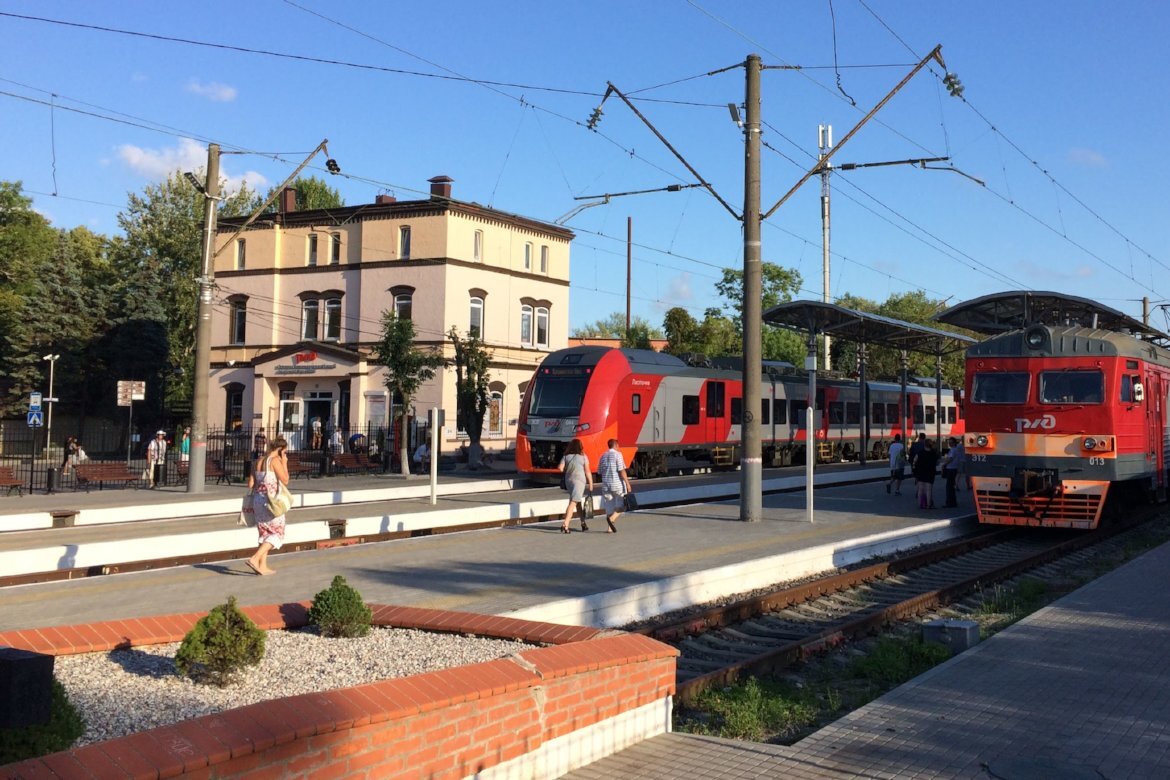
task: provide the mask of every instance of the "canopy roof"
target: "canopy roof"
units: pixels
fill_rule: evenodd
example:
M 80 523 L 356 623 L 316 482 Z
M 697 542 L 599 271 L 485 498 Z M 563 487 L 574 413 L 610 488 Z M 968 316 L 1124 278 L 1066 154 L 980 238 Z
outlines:
M 1149 326 L 1117 310 L 1089 299 L 1054 292 L 1018 290 L 987 295 L 958 304 L 936 315 L 934 320 L 989 335 L 1022 329 L 1029 325 L 1040 324 L 1052 326 L 1071 325 L 1113 331 L 1126 331 L 1154 342 L 1170 343 L 1170 336 Z
M 847 308 L 831 303 L 801 300 L 779 304 L 763 314 L 762 319 L 769 324 L 794 330 L 824 334 L 861 343 L 936 355 L 952 352 L 976 343 L 975 339 L 959 334 Z

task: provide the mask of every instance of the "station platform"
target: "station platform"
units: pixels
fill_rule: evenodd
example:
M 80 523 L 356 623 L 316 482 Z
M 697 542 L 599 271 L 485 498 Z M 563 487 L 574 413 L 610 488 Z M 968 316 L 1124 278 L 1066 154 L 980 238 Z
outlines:
M 567 780 L 641 780 L 779 778 L 1000 778 L 1004 780 L 1162 778 L 1170 775 L 1170 589 L 1162 586 L 1170 563 L 1170 545 L 1164 545 L 1098 579 L 790 747 L 673 733 L 657 736 L 562 776 Z

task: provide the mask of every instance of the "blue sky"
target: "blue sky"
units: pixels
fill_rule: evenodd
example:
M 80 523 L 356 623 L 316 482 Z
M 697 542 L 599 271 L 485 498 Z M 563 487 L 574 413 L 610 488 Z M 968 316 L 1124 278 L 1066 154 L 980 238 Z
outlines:
M 583 127 L 609 82 L 640 99 L 636 106 L 739 213 L 743 200 L 743 145 L 725 104 L 743 102 L 743 69 L 708 75 L 759 53 L 766 65 L 801 66 L 763 74 L 763 206 L 767 211 L 815 161 L 818 124 L 831 124 L 837 142 L 936 45 L 965 88 L 965 102 L 947 96 L 938 65 L 919 74 L 833 157 L 839 165 L 946 156 L 960 173 L 900 165 L 835 172 L 832 177 L 832 298 L 848 293 L 878 300 L 917 288 L 953 302 L 1006 289 L 1048 289 L 1089 297 L 1140 317 L 1143 295 L 1156 304 L 1170 301 L 1170 227 L 1164 193 L 1170 166 L 1157 140 L 1169 125 L 1164 76 L 1170 69 L 1170 3 L 1067 1 L 953 3 L 884 0 L 565 2 L 326 3 L 321 0 L 175 3 L 0 0 L 0 12 L 216 44 L 207 47 L 0 15 L 1 179 L 22 181 L 36 208 L 61 227 L 83 226 L 113 234 L 127 195 L 173 170 L 202 168 L 210 139 L 231 150 L 269 153 L 225 156 L 223 174 L 265 189 L 280 182 L 324 137 L 346 176 L 329 178 L 351 205 L 371 202 L 379 192 L 418 198 L 434 175 L 452 176 L 455 197 L 552 222 L 574 209 L 576 197 L 693 183 L 693 177 L 618 98 L 609 98 L 597 133 Z M 697 315 L 718 302 L 713 287 L 722 267 L 742 267 L 741 224 L 707 193 L 696 189 L 616 198 L 568 220 L 574 231 L 570 325 L 576 326 L 624 309 L 626 219 L 634 220 L 634 312 L 658 325 L 668 307 L 682 305 Z M 763 259 L 799 270 L 806 298 L 821 298 L 820 182 L 814 178 L 776 212 L 763 228 Z M 363 68 L 223 49 L 235 47 L 370 66 Z M 1155 310 L 1150 324 L 1167 329 L 1165 310 Z M 321 156 L 311 172 L 327 177 Z

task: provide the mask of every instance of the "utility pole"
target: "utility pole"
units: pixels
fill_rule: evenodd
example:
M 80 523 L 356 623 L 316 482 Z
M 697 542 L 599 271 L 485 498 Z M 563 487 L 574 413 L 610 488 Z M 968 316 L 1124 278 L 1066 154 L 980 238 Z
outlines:
M 762 520 L 762 453 L 760 424 L 761 396 L 762 340 L 761 218 L 760 207 L 761 185 L 760 93 L 761 61 L 758 55 L 750 54 L 745 63 L 746 96 L 745 101 L 745 176 L 743 222 L 744 239 L 743 356 L 742 386 L 743 390 L 740 519 L 749 523 Z
M 1143 324 L 1148 327 L 1149 325 L 1149 297 L 1144 295 L 1142 300 L 1143 308 Z M 51 405 L 50 407 L 50 416 L 51 414 Z M 51 422 L 51 415 L 50 420 Z
M 205 488 L 207 445 L 208 386 L 210 370 L 210 353 L 212 297 L 216 232 L 216 215 L 219 192 L 219 145 L 213 143 L 208 145 L 208 159 L 204 189 L 205 207 L 202 261 L 202 271 L 198 280 L 199 288 L 195 342 L 192 434 L 187 487 L 187 493 L 203 493 Z
M 825 160 L 832 146 L 832 125 L 819 125 L 819 158 L 824 164 L 821 170 L 821 211 L 823 256 L 822 260 L 823 274 L 823 292 L 822 299 L 824 303 L 830 303 L 830 175 L 832 163 Z M 824 347 L 824 366 L 826 370 L 831 368 L 830 353 L 830 336 L 826 332 L 823 337 Z
M 630 337 L 631 319 L 631 291 L 632 269 L 632 217 L 627 216 L 627 252 L 626 297 L 626 314 L 625 327 L 627 341 Z

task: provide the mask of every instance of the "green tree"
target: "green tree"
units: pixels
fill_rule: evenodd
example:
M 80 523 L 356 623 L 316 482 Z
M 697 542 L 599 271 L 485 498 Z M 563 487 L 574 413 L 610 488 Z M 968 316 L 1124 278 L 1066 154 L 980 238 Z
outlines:
M 649 349 L 651 339 L 660 339 L 664 337 L 662 330 L 651 325 L 644 317 L 631 316 L 629 331 L 627 333 L 625 315 L 621 312 L 614 312 L 607 317 L 574 329 L 572 336 L 580 338 L 620 338 L 622 347 Z
M 338 190 L 329 186 L 324 180 L 315 176 L 299 177 L 290 185 L 296 190 L 296 206 L 298 210 L 311 210 L 316 209 L 339 208 L 344 206 L 345 202 Z M 264 201 L 273 195 L 275 188 L 271 188 L 264 196 Z M 275 200 L 269 210 L 279 208 Z
M 392 310 L 383 311 L 381 340 L 374 345 L 375 363 L 387 369 L 385 383 L 392 396 L 398 399 L 398 411 L 401 448 L 400 452 L 401 472 L 404 476 L 409 474 L 409 462 L 406 431 L 406 415 L 411 403 L 423 383 L 432 379 L 445 362 L 441 354 L 434 351 L 422 351 L 414 344 L 415 332 L 412 320 L 398 318 Z
M 765 312 L 777 304 L 790 301 L 803 284 L 799 272 L 768 262 L 761 263 L 762 286 L 761 312 Z M 766 360 L 783 360 L 799 365 L 802 361 L 806 350 L 802 336 L 794 332 L 765 325 L 762 332 L 761 345 L 762 358 Z M 723 277 L 715 286 L 725 302 L 724 312 L 742 332 L 743 290 L 743 269 L 723 269 Z
M 488 380 L 491 354 L 477 336 L 460 337 L 453 325 L 448 335 L 454 346 L 454 366 L 456 373 L 456 390 L 457 418 L 459 427 L 468 433 L 469 440 L 468 464 L 471 469 L 479 468 L 482 453 L 481 440 L 484 420 L 489 408 L 490 400 Z

